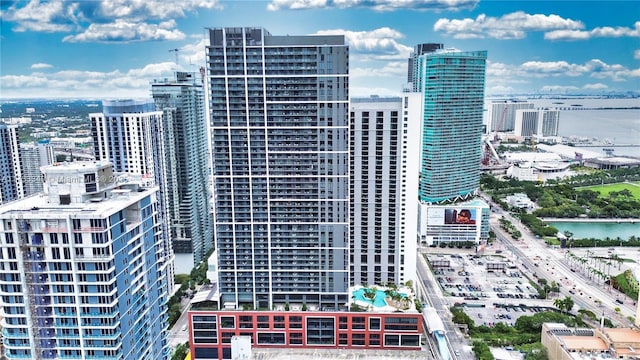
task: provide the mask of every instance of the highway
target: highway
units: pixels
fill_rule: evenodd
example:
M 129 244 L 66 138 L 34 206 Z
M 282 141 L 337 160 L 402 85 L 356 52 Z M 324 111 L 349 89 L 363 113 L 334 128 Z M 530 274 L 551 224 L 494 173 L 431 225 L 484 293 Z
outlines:
M 551 249 L 542 240 L 538 239 L 517 219 L 507 212 L 498 212 L 502 217 L 511 222 L 522 234 L 522 240 L 516 241 L 498 225 L 498 219 L 492 219 L 491 226 L 498 239 L 512 254 L 516 263 L 524 273 L 546 279 L 548 282 L 555 281 L 560 285 L 561 297 L 567 296 L 571 297 L 579 308 L 589 310 L 598 316 L 604 314 L 617 325 L 624 326 L 632 326 L 631 322 L 625 317 L 634 315 L 635 309 L 628 303 L 622 305 L 615 302 L 615 292 L 608 292 L 601 285 L 590 280 L 579 271 L 572 271 L 565 256 L 564 249 Z M 573 289 L 573 285 L 582 291 L 582 295 L 569 293 Z M 614 310 L 618 306 L 621 310 L 619 316 Z M 533 260 L 537 255 L 541 260 Z M 595 299 L 600 300 L 600 304 L 596 303 Z M 492 205 L 497 208 L 496 204 Z

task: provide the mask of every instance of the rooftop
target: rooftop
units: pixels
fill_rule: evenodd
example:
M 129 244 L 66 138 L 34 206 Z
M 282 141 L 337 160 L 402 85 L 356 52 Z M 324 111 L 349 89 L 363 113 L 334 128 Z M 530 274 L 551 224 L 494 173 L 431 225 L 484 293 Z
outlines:
M 605 335 L 614 343 L 632 343 L 637 344 L 636 346 L 640 351 L 640 330 L 629 328 L 606 328 L 602 330 Z
M 604 351 L 608 350 L 608 346 L 602 339 L 592 336 L 558 336 L 564 344 L 567 349 L 572 350 L 591 350 Z

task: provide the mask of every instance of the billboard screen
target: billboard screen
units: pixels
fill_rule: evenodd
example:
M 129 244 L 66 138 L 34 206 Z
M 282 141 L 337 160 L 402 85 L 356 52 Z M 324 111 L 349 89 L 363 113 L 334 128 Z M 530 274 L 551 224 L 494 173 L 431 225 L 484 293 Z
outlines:
M 460 208 L 456 209 L 445 209 L 444 214 L 444 224 L 464 224 L 462 225 L 475 224 L 476 222 L 476 209 L 468 208 Z

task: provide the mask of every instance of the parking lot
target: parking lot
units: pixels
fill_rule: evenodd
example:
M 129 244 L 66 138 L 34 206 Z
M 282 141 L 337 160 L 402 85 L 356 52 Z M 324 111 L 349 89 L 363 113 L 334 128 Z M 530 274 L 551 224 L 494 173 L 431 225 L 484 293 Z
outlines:
M 450 305 L 464 306 L 467 314 L 475 321 L 476 325 L 494 326 L 497 321 L 513 325 L 519 316 L 528 315 L 551 308 L 552 300 L 538 299 L 538 292 L 512 263 L 509 259 L 500 254 L 495 254 L 480 256 L 473 253 L 443 253 L 428 254 L 427 258 L 444 295 L 450 298 Z

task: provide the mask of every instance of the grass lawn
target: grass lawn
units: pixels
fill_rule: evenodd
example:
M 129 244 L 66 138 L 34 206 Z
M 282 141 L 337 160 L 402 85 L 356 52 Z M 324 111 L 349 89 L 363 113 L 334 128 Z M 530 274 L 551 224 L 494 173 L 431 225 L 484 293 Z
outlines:
M 640 184 L 636 183 L 628 184 L 630 183 L 616 183 L 614 184 L 598 185 L 594 186 L 584 187 L 577 188 L 577 190 L 583 190 L 587 189 L 598 192 L 603 196 L 607 197 L 609 193 L 614 191 L 618 192 L 625 189 L 629 190 L 631 192 L 635 199 L 640 200 Z

